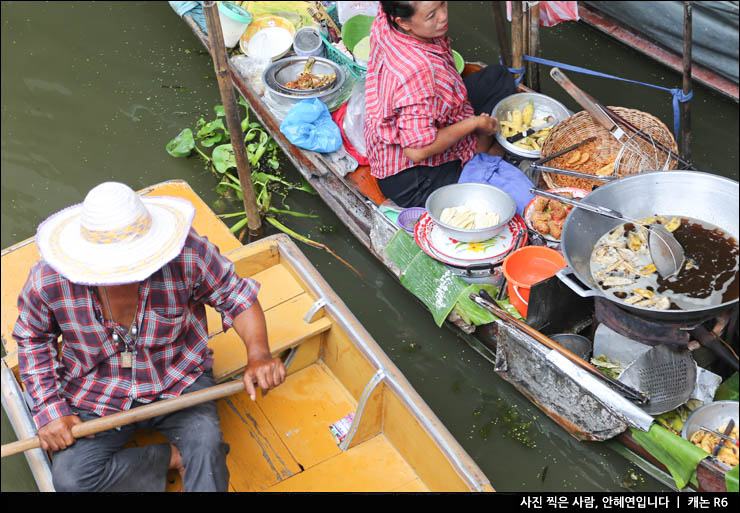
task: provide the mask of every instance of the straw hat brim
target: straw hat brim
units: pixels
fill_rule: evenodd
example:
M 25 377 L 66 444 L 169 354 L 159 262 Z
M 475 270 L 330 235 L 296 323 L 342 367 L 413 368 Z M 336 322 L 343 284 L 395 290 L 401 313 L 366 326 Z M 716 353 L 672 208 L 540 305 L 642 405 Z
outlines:
M 195 209 L 189 201 L 180 198 L 160 196 L 148 196 L 141 199 L 151 215 L 152 221 L 150 229 L 143 235 L 133 240 L 103 244 L 90 242 L 81 236 L 82 203 L 67 208 L 51 216 L 38 227 L 36 242 L 42 258 L 56 271 L 73 283 L 88 285 L 117 285 L 143 281 L 181 253 L 195 214 Z

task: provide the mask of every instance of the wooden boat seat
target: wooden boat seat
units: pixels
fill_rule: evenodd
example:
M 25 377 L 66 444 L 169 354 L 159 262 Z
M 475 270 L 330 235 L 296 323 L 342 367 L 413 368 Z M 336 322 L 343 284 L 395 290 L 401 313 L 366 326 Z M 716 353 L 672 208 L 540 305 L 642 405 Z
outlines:
M 379 206 L 385 202 L 387 198 L 383 194 L 378 186 L 377 179 L 370 174 L 370 166 L 359 166 L 355 171 L 346 175 L 346 179 L 359 191 L 374 203 Z

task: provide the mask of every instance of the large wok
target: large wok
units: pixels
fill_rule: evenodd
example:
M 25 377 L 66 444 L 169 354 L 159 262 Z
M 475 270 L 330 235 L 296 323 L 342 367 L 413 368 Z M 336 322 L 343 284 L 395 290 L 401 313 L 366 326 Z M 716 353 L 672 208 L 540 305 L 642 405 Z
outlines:
M 639 219 L 653 215 L 684 215 L 716 225 L 738 240 L 739 228 L 739 189 L 737 181 L 703 172 L 679 171 L 660 172 L 656 171 L 619 179 L 602 186 L 586 196 L 582 201 L 615 209 L 630 217 Z M 558 277 L 575 292 L 583 297 L 600 296 L 612 301 L 622 308 L 646 318 L 663 321 L 676 321 L 691 322 L 706 319 L 737 303 L 737 299 L 713 306 L 688 310 L 657 310 L 629 305 L 601 292 L 591 275 L 590 260 L 594 246 L 601 236 L 618 225 L 620 221 L 576 208 L 568 216 L 561 235 L 561 249 L 569 266 L 558 271 Z M 572 279 L 572 274 L 589 288 L 584 288 Z

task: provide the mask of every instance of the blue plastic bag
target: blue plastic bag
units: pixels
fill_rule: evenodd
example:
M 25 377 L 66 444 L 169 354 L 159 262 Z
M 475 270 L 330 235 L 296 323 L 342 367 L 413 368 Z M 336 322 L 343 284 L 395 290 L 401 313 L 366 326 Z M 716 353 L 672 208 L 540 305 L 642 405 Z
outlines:
M 460 177 L 457 183 L 484 183 L 501 188 L 511 195 L 516 202 L 518 215 L 522 215 L 525 208 L 534 197 L 530 190 L 534 185 L 528 177 L 517 167 L 504 161 L 501 157 L 481 153 L 475 155 L 464 167 Z
M 336 151 L 342 146 L 342 141 L 340 129 L 332 119 L 327 106 L 320 100 L 316 98 L 302 100 L 293 106 L 284 119 L 280 127 L 281 131 L 291 143 L 301 148 L 322 153 L 328 153 Z

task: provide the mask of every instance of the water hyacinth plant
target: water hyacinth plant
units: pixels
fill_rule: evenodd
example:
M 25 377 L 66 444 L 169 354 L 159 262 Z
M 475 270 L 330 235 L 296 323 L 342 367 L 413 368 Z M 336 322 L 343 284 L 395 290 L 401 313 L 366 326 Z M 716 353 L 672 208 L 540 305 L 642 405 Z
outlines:
M 241 124 L 259 212 L 269 224 L 292 237 L 307 244 L 324 249 L 359 275 L 359 272 L 325 245 L 297 233 L 286 226 L 275 218 L 277 214 L 308 218 L 319 218 L 315 215 L 292 211 L 284 202 L 289 191 L 296 190 L 315 195 L 317 193 L 304 178 L 300 184 L 290 183 L 280 175 L 280 164 L 277 157 L 279 148 L 276 142 L 258 122 L 249 122 L 249 108 L 243 98 L 238 97 L 239 104 L 246 108 Z M 189 128 L 184 129 L 166 145 L 167 152 L 172 156 L 178 158 L 191 156 L 193 152 L 197 153 L 218 180 L 216 190 L 221 196 L 243 198 L 241 184 L 235 173 L 237 167 L 229 133 L 224 123 L 225 111 L 223 105 L 217 105 L 213 108 L 217 118 L 207 123 L 203 117 L 198 120 L 193 130 Z M 234 233 L 243 233 L 247 224 L 246 212 L 242 211 L 218 216 L 223 219 L 241 217 L 230 229 Z M 271 205 L 275 194 L 281 196 L 283 209 Z M 210 157 L 198 144 L 207 150 L 211 149 Z

